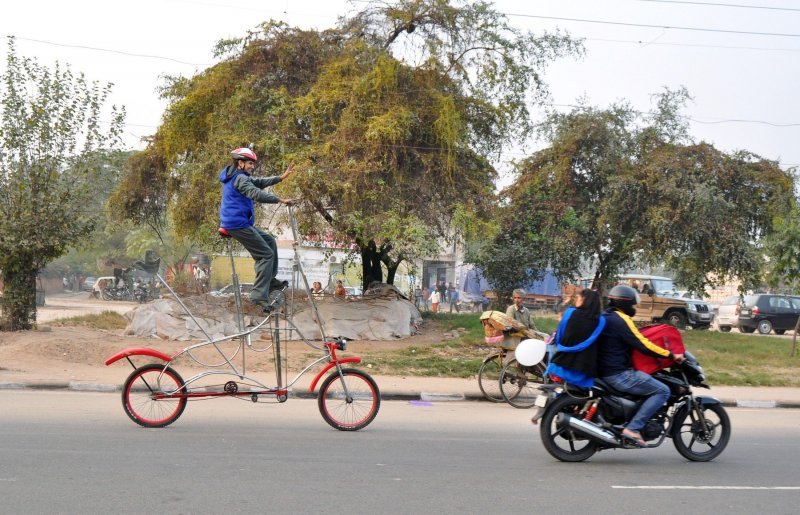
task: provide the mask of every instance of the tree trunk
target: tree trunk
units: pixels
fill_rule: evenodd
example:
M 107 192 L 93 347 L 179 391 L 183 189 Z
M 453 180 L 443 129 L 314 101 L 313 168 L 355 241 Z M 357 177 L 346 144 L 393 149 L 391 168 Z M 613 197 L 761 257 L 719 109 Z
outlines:
M 374 241 L 370 240 L 368 244 L 361 247 L 362 269 L 362 286 L 365 291 L 372 282 L 383 282 L 383 274 L 381 266 L 381 254 L 378 250 Z
M 4 322 L 2 326 L 2 330 L 14 331 L 31 329 L 36 320 L 36 285 L 37 269 L 25 267 L 18 267 L 17 271 L 9 272 L 10 267 L 4 271 L 4 293 L 2 299 L 2 306 Z
M 386 284 L 393 284 L 394 282 L 396 273 L 400 263 L 400 261 L 396 262 L 392 262 L 388 264 L 384 263 L 387 265 L 387 271 Z

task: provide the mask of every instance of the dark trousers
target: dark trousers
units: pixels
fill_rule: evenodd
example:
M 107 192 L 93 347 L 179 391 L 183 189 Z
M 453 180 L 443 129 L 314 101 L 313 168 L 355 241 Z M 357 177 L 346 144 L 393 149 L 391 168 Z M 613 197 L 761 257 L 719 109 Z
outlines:
M 268 301 L 270 282 L 276 277 L 278 270 L 278 259 L 277 244 L 275 238 L 262 229 L 254 227 L 248 227 L 241 229 L 229 230 L 229 234 L 247 249 L 255 261 L 255 268 L 256 276 L 250 296 L 251 302 Z

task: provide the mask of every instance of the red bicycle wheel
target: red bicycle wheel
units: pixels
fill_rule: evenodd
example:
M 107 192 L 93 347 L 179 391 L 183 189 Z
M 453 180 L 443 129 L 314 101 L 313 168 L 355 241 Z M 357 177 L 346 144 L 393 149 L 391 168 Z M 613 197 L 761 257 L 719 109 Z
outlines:
M 380 406 L 380 395 L 378 387 L 373 378 L 367 374 L 357 369 L 342 369 L 342 377 L 335 371 L 326 378 L 320 388 L 318 400 L 318 406 L 324 420 L 334 428 L 344 431 L 355 431 L 363 428 L 370 424 L 377 414 Z
M 187 399 L 181 395 L 185 390 L 183 386 L 184 382 L 180 375 L 170 367 L 157 364 L 149 364 L 135 369 L 129 376 L 124 384 L 122 394 L 122 404 L 127 415 L 135 422 L 144 427 L 152 428 L 165 427 L 178 419 L 186 407 Z

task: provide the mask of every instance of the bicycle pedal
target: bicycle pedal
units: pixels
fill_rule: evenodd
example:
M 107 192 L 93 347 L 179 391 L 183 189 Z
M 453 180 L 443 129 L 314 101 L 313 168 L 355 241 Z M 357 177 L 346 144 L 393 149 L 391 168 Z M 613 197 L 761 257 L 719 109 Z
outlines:
M 269 299 L 268 308 L 276 307 L 281 305 L 285 302 L 285 297 L 282 290 L 272 290 L 269 295 Z

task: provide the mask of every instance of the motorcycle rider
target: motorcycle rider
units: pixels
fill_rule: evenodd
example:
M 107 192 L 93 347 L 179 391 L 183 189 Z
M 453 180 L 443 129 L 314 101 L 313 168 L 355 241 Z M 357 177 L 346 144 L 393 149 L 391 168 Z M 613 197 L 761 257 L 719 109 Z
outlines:
M 622 436 L 643 447 L 645 443 L 640 432 L 649 420 L 669 398 L 669 387 L 658 381 L 648 374 L 633 369 L 631 353 L 634 348 L 647 354 L 659 357 L 667 357 L 679 363 L 684 360 L 684 354 L 675 354 L 654 344 L 639 332 L 632 319 L 636 312 L 634 307 L 638 301 L 638 294 L 632 287 L 625 285 L 617 285 L 610 290 L 608 296 L 610 306 L 602 315 L 606 322 L 605 327 L 597 340 L 598 364 L 598 376 L 607 383 L 617 390 L 646 398 L 636 413 L 623 430 Z

